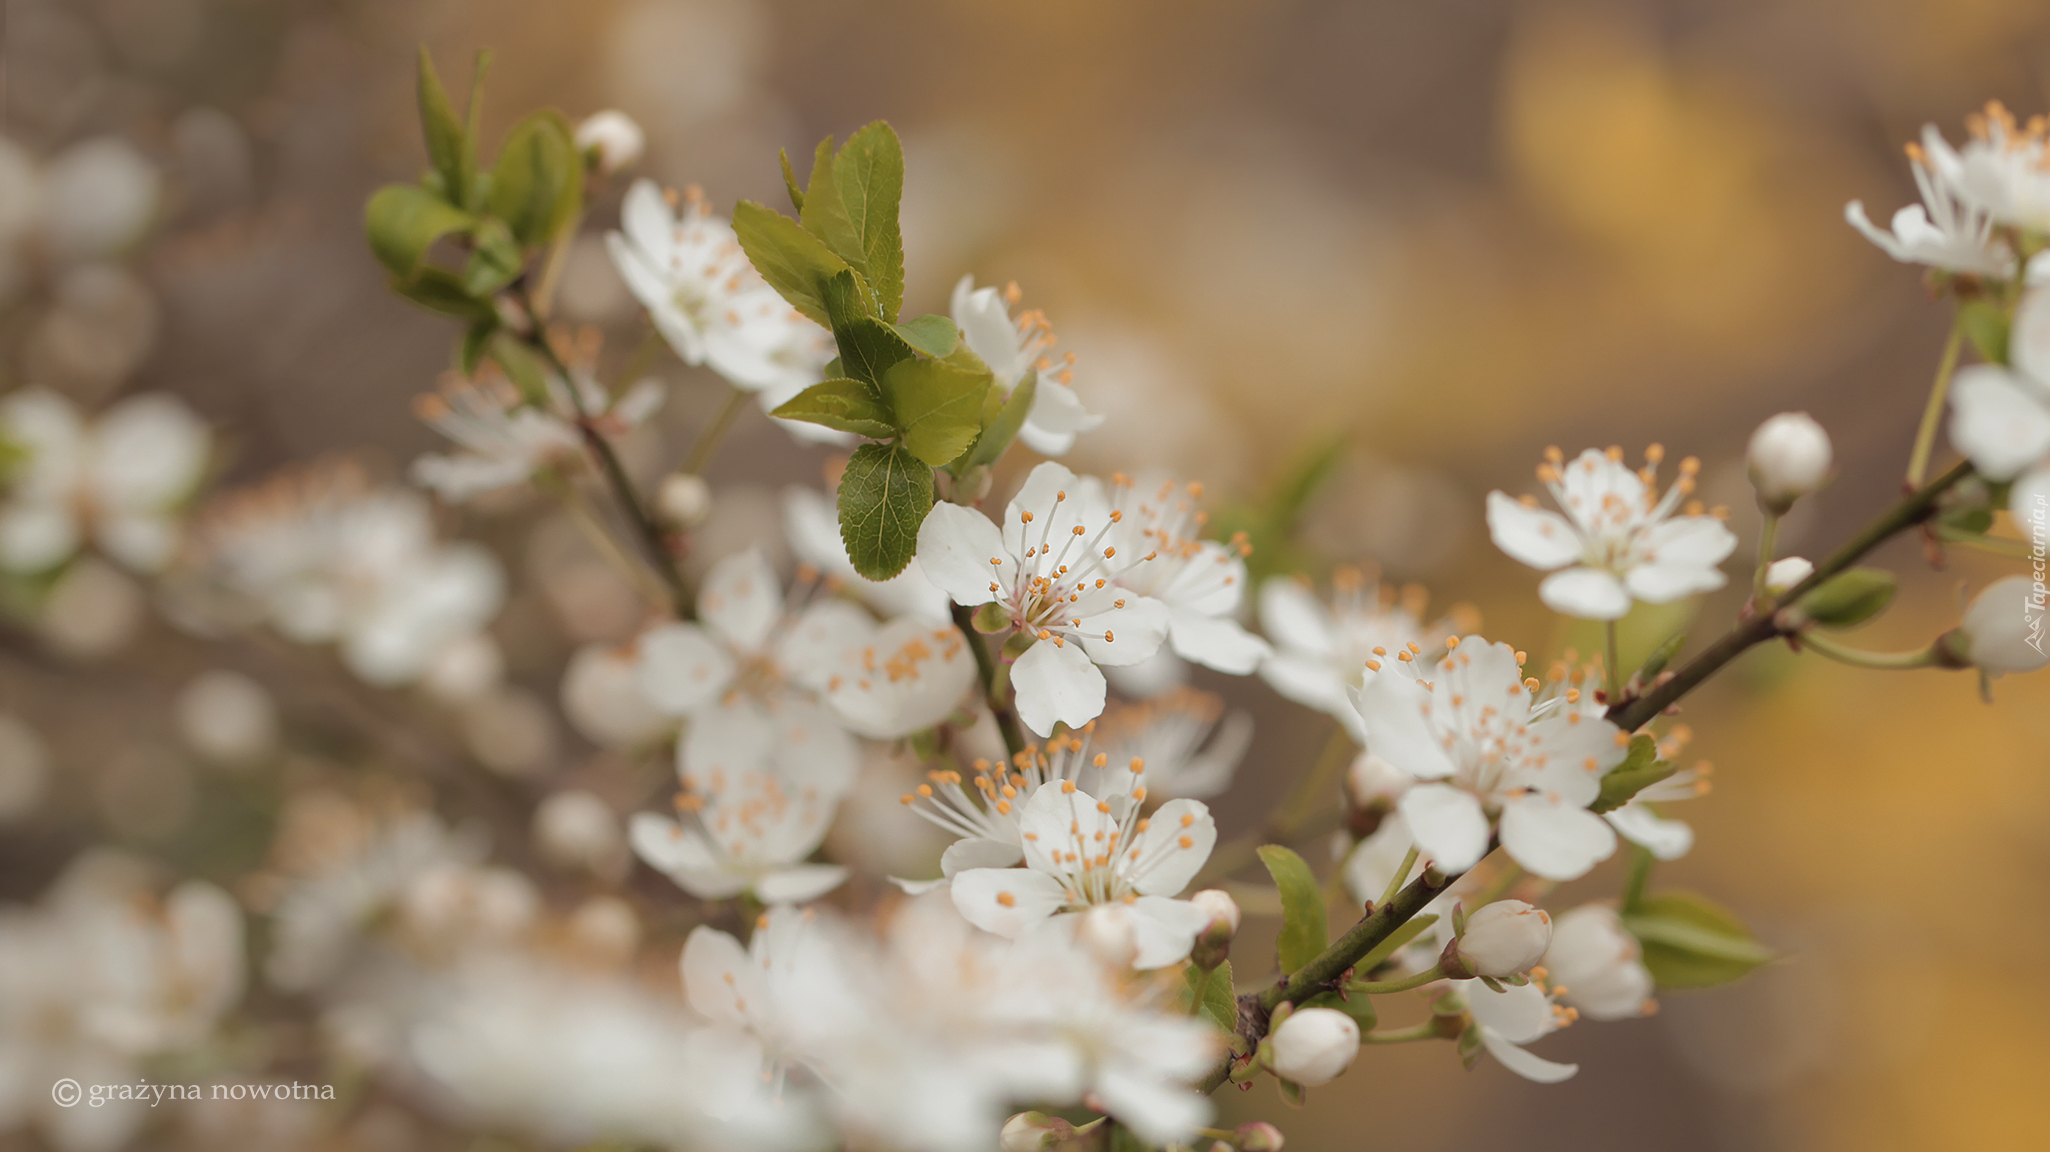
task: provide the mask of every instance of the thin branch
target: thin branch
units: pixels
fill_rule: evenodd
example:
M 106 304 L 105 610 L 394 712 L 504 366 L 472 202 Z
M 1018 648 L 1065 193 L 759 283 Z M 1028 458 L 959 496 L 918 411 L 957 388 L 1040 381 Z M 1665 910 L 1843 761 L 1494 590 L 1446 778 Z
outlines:
M 973 626 L 973 609 L 955 603 L 952 608 L 952 618 L 974 656 L 986 702 L 996 722 L 1010 756 L 1014 758 L 1024 751 L 1027 743 L 1014 709 L 1003 698 L 997 686 L 997 668 L 984 637 Z

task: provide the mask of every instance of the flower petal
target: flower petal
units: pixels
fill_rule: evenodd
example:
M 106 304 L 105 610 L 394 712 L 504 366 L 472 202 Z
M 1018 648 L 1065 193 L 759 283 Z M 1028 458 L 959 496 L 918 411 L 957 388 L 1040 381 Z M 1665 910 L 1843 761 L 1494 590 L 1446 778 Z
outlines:
M 1102 673 L 1076 643 L 1057 644 L 1049 640 L 1036 643 L 1013 663 L 1012 676 L 1017 711 L 1022 722 L 1039 737 L 1050 736 L 1057 721 L 1078 729 L 1102 713 L 1108 689 Z
M 711 702 L 729 686 L 736 668 L 726 650 L 695 624 L 670 623 L 656 626 L 641 637 L 637 645 L 637 676 L 642 691 L 655 709 L 672 716 L 685 715 Z
M 1007 938 L 1016 938 L 1058 912 L 1067 902 L 1067 894 L 1060 882 L 1042 873 L 1026 868 L 976 868 L 954 875 L 950 888 L 953 902 L 964 918 L 977 927 Z
M 754 893 L 763 903 L 803 903 L 817 898 L 841 884 L 850 873 L 845 866 L 820 864 L 800 864 L 769 872 L 758 878 L 754 885 Z
M 777 731 L 766 713 L 749 698 L 736 694 L 693 712 L 677 752 L 681 778 L 692 787 L 700 790 L 769 766 L 775 748 Z
M 1489 493 L 1486 514 L 1491 536 L 1496 546 L 1513 559 L 1540 570 L 1551 570 L 1573 562 L 1581 557 L 1584 551 L 1583 541 L 1571 522 L 1555 512 L 1526 505 L 1498 490 Z
M 1171 615 L 1169 635 L 1175 655 L 1228 674 L 1245 675 L 1254 671 L 1274 651 L 1266 641 L 1248 632 L 1235 620 L 1225 617 L 1211 617 L 1184 611 Z
M 1437 732 L 1427 718 L 1434 702 L 1432 692 L 1405 675 L 1378 675 L 1370 678 L 1355 694 L 1356 708 L 1372 752 L 1401 770 L 1423 781 L 1451 776 L 1455 770 Z
M 1016 555 L 1008 551 L 998 527 L 978 511 L 941 501 L 933 506 L 920 526 L 917 557 L 927 579 L 961 604 L 971 607 L 996 600 L 998 593 L 992 584 L 1008 583 L 1018 578 Z
M 752 548 L 722 559 L 710 569 L 698 599 L 699 617 L 709 630 L 737 651 L 749 653 L 761 651 L 785 611 L 780 585 L 773 570 L 759 550 Z
M 1605 817 L 1614 829 L 1628 839 L 1648 849 L 1658 860 L 1667 861 L 1681 858 L 1691 850 L 1693 835 L 1691 827 L 1684 821 L 1662 818 L 1647 805 L 1633 802 L 1606 813 Z
M 1129 905 L 1129 915 L 1136 946 L 1132 967 L 1138 970 L 1152 970 L 1179 962 L 1188 956 L 1197 935 L 1208 926 L 1210 915 L 1190 901 L 1146 894 Z
M 1197 874 L 1208 859 L 1216 840 L 1215 822 L 1206 805 L 1193 799 L 1175 799 L 1161 806 L 1152 816 L 1146 832 L 1138 837 L 1135 846 L 1137 858 L 1130 873 L 1133 885 L 1142 895 L 1169 897 L 1178 895 Z
M 1130 596 L 1125 598 L 1124 605 L 1083 617 L 1073 626 L 1077 631 L 1074 637 L 1093 662 L 1109 666 L 1124 666 L 1138 663 L 1153 655 L 1167 638 L 1172 618 L 1167 606 L 1150 597 Z
M 748 1027 L 751 1022 L 743 1006 L 750 1003 L 763 1006 L 768 1001 L 761 985 L 761 971 L 735 936 L 701 925 L 690 932 L 680 958 L 682 982 L 690 1008 L 710 1021 Z
M 951 877 L 971 869 L 1004 869 L 1016 866 L 1024 855 L 1018 844 L 978 837 L 961 839 L 948 847 L 942 855 L 941 864 L 943 877 Z
M 2010 370 L 1994 365 L 1976 365 L 1960 370 L 1953 381 L 1951 437 L 1954 445 L 1990 480 L 2007 480 L 2050 455 L 2050 409 L 2038 390 Z
M 1408 823 L 1422 855 L 1448 873 L 1463 871 L 1479 861 L 1488 849 L 1489 823 L 1478 800 L 1469 793 L 1447 784 L 1425 783 L 1409 788 L 1398 801 L 1398 809 Z
M 1578 1065 L 1553 1062 L 1532 1054 L 1502 1038 L 1484 1027 L 1481 1034 L 1483 1043 L 1489 1052 L 1502 1066 L 1519 1076 L 1538 1083 L 1550 1084 L 1563 1082 L 1577 1074 Z
M 1500 836 L 1503 847 L 1516 862 L 1535 875 L 1557 881 L 1577 879 L 1616 851 L 1616 834 L 1607 822 L 1587 809 L 1537 795 L 1528 795 L 1505 802 L 1500 821 Z
M 1555 572 L 1541 583 L 1539 593 L 1543 602 L 1555 611 L 1581 619 L 1608 620 L 1619 619 L 1630 611 L 1631 596 L 1611 573 L 1588 567 L 1574 567 Z
M 1259 599 L 1260 626 L 1282 648 L 1308 654 L 1325 655 L 1333 650 L 1334 626 L 1327 610 L 1305 583 L 1291 577 L 1277 577 L 1268 580 L 1261 588 Z

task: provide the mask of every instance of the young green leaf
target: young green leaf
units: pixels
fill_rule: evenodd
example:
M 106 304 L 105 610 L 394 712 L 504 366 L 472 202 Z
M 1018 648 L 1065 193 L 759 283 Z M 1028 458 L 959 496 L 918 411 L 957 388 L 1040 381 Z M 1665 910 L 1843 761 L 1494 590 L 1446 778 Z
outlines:
M 956 475 L 963 474 L 970 468 L 992 464 L 999 458 L 1015 439 L 1022 427 L 1036 396 L 1037 372 L 1028 370 L 1021 381 L 1006 400 L 1000 390 L 992 387 L 985 396 L 981 431 L 971 446 L 954 465 Z
M 1237 1033 L 1238 1013 L 1229 960 L 1221 963 L 1205 977 L 1204 973 L 1192 963 L 1184 969 L 1185 984 L 1182 993 L 1183 1006 L 1194 1015 L 1203 1016 L 1227 1034 Z M 1199 983 L 1202 987 L 1202 1000 L 1200 1004 L 1193 1001 Z
M 1658 760 L 1656 741 L 1643 733 L 1632 738 L 1624 761 L 1603 776 L 1599 796 L 1589 807 L 1595 813 L 1605 813 L 1621 807 L 1640 791 L 1669 777 L 1677 771 L 1677 764 Z
M 779 149 L 779 158 L 786 189 L 793 205 L 793 209 L 801 214 L 804 204 L 804 193 L 797 183 L 794 171 L 786 149 Z
M 890 326 L 869 317 L 863 306 L 852 268 L 836 273 L 823 282 L 821 293 L 840 354 L 839 360 L 845 375 L 870 383 L 879 389 L 884 375 L 894 364 L 914 357 L 913 348 Z
M 421 267 L 410 279 L 392 278 L 391 287 L 401 296 L 433 311 L 472 323 L 495 321 L 496 313 L 490 301 L 476 299 L 467 291 L 461 278 L 445 269 L 428 265 Z
M 831 326 L 822 293 L 822 284 L 836 273 L 850 268 L 817 238 L 790 219 L 751 201 L 742 201 L 735 207 L 732 222 L 744 251 L 757 271 L 797 310 L 821 325 Z
M 898 335 L 920 351 L 936 358 L 944 358 L 953 354 L 960 342 L 960 333 L 952 320 L 944 316 L 927 314 L 893 327 Z
M 458 347 L 457 364 L 459 371 L 466 376 L 474 376 L 488 348 L 489 342 L 497 329 L 496 316 L 489 319 L 473 322 L 467 329 Z
M 1956 320 L 1979 355 L 1988 363 L 2005 364 L 2009 359 L 2010 321 L 2004 310 L 1990 301 L 1981 299 L 1971 301 L 1961 306 Z
M 467 205 L 475 153 L 465 150 L 465 123 L 457 117 L 426 47 L 421 45 L 418 52 L 417 96 L 424 137 L 431 165 L 447 198 L 456 205 Z
M 866 444 L 856 449 L 841 477 L 838 500 L 842 540 L 858 573 L 873 580 L 885 580 L 900 573 L 916 553 L 918 530 L 933 501 L 932 469 L 901 444 Z
M 875 439 L 885 439 L 896 435 L 889 411 L 877 395 L 873 386 L 854 378 L 829 379 L 808 388 L 772 412 L 775 417 L 805 421 Z
M 1776 958 L 1776 954 L 1757 942 L 1741 922 L 1727 910 L 1699 895 L 1674 889 L 1643 898 L 1623 918 L 1624 926 L 1641 942 L 1643 962 L 1661 989 L 1704 988 L 1733 981 Z
M 475 218 L 451 205 L 427 189 L 412 185 L 388 185 L 375 192 L 365 206 L 365 229 L 372 252 L 388 271 L 400 278 L 411 278 L 419 269 L 426 252 L 440 236 L 469 229 Z
M 472 230 L 473 247 L 463 274 L 464 290 L 473 297 L 486 297 L 508 284 L 524 269 L 525 258 L 521 248 L 504 222 L 494 217 L 484 217 Z
M 489 195 L 490 212 L 505 221 L 520 243 L 530 248 L 548 245 L 574 220 L 581 207 L 584 164 L 574 144 L 572 129 L 558 112 L 545 110 L 529 115 L 513 128 L 494 165 Z
M 1285 974 L 1297 971 L 1321 953 L 1329 944 L 1325 905 L 1321 888 L 1309 866 L 1296 853 L 1284 846 L 1269 845 L 1258 848 L 1257 853 L 1276 883 L 1283 907 L 1283 925 L 1278 942 L 1280 966 Z
M 888 122 L 876 121 L 853 133 L 833 161 L 833 177 L 838 186 L 844 214 L 853 228 L 855 240 L 864 257 L 859 263 L 876 302 L 878 317 L 893 322 L 901 307 L 903 288 L 903 251 L 898 217 L 905 173 L 901 143 Z
M 1849 628 L 1862 623 L 1879 614 L 1889 605 L 1897 589 L 1897 579 L 1893 573 L 1883 569 L 1856 567 L 1835 574 L 1800 599 L 1796 607 L 1820 625 L 1832 629 Z
M 943 466 L 959 457 L 980 432 L 983 396 L 994 386 L 988 369 L 978 369 L 949 360 L 923 360 L 914 358 L 897 361 L 882 374 L 880 383 L 898 426 L 903 432 L 905 446 L 919 459 L 933 466 Z
M 833 137 L 828 136 L 818 144 L 799 218 L 803 227 L 854 268 L 865 271 L 865 255 L 853 224 L 847 214 L 834 173 Z
M 547 404 L 546 371 L 539 357 L 523 342 L 502 330 L 490 344 L 490 355 L 500 366 L 528 403 L 542 405 Z

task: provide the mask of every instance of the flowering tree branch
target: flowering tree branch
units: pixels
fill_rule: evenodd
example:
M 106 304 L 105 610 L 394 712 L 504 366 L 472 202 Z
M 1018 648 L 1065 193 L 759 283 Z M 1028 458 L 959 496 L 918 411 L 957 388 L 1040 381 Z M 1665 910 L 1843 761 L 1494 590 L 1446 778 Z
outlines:
M 1015 709 L 1006 701 L 998 685 L 996 663 L 983 637 L 973 626 L 974 609 L 957 603 L 952 606 L 952 618 L 975 659 L 980 683 L 988 706 L 997 724 L 1009 755 L 1014 758 L 1024 750 L 1026 743 Z

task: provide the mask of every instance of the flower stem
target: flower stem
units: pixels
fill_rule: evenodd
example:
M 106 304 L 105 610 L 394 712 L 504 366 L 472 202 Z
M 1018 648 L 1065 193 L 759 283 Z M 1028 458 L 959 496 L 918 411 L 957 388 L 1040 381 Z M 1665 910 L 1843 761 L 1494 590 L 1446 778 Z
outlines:
M 1810 631 L 1801 635 L 1800 642 L 1803 648 L 1838 662 L 1857 667 L 1880 670 L 1907 670 L 1932 666 L 1936 663 L 1936 650 L 1934 645 L 1913 652 L 1885 653 L 1873 652 L 1842 644 Z
M 1781 517 L 1778 513 L 1766 509 L 1763 514 L 1763 518 L 1758 544 L 1758 556 L 1754 582 L 1754 603 L 1762 607 L 1768 599 L 1768 572 L 1776 557 L 1776 539 Z
M 1419 857 L 1419 848 L 1412 844 L 1399 867 L 1395 872 L 1382 894 L 1379 903 L 1385 904 L 1391 901 L 1399 891 L 1401 886 Z
M 1608 698 L 1614 701 L 1618 696 L 1621 680 L 1618 632 L 1617 621 L 1607 619 L 1604 623 L 1606 654 L 1605 686 Z
M 1409 1028 L 1390 1030 L 1379 1030 L 1363 1034 L 1360 1039 L 1361 1044 L 1395 1044 L 1422 1041 L 1438 1038 L 1440 1034 L 1435 1020 L 1429 1020 Z
M 1501 899 L 1507 891 L 1526 875 L 1522 867 L 1511 860 L 1480 890 L 1467 902 L 1470 907 L 1477 909 Z
M 1922 485 L 1938 428 L 1947 398 L 1948 388 L 1959 358 L 1963 334 L 1961 313 L 1951 327 L 1916 437 L 1906 476 L 1907 484 L 1912 488 Z
M 733 388 L 711 423 L 698 438 L 681 469 L 684 474 L 698 476 L 708 463 L 715 448 L 736 419 L 749 394 L 738 388 Z
M 1023 732 L 1015 712 L 997 685 L 997 668 L 984 637 L 973 627 L 973 609 L 956 603 L 952 608 L 952 617 L 974 657 L 987 704 L 996 722 L 1010 757 L 1015 758 L 1024 751 L 1025 743 Z
M 1360 981 L 1349 983 L 1345 986 L 1345 991 L 1350 994 L 1377 995 L 1393 994 L 1414 989 L 1447 978 L 1441 964 L 1427 970 L 1399 980 L 1379 982 Z

